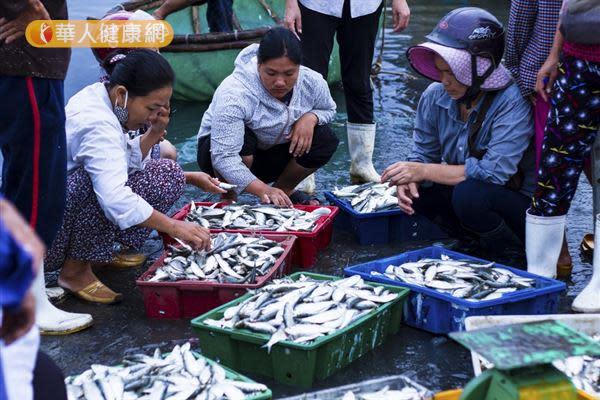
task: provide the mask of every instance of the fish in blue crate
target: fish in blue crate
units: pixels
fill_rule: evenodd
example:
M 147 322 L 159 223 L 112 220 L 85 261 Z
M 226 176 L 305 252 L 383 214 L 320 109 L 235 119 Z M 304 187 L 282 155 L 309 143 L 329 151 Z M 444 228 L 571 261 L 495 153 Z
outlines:
M 390 186 L 386 183 L 371 183 L 347 186 L 340 189 L 336 187 L 332 193 L 335 197 L 348 200 L 353 209 L 361 213 L 369 213 L 391 209 L 398 208 L 398 200 L 395 186 Z
M 501 298 L 503 295 L 525 289 L 531 289 L 535 287 L 535 279 L 520 276 L 507 269 L 495 266 L 495 263 L 479 263 L 468 260 L 455 260 L 446 255 L 441 255 L 440 259 L 426 258 L 413 262 L 407 262 L 400 265 L 389 265 L 384 272 L 371 271 L 371 276 L 384 277 L 413 285 L 425 287 L 460 298 L 470 301 L 483 301 Z

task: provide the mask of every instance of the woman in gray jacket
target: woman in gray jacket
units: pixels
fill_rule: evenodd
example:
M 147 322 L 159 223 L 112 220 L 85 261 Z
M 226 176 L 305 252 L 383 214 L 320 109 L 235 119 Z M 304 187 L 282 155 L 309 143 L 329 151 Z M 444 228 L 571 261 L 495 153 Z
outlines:
M 198 139 L 198 164 L 203 171 L 215 174 L 228 183 L 235 185 L 233 196 L 244 191 L 258 196 L 263 202 L 289 206 L 293 203 L 309 204 L 314 201 L 306 195 L 294 189 L 302 180 L 327 163 L 337 148 L 339 141 L 327 125 L 335 115 L 336 107 L 326 82 L 319 73 L 300 65 L 302 60 L 300 43 L 293 33 L 283 28 L 274 28 L 265 34 L 259 45 L 254 44 L 241 51 L 236 60 L 234 72 L 219 85 L 208 109 L 203 116 Z

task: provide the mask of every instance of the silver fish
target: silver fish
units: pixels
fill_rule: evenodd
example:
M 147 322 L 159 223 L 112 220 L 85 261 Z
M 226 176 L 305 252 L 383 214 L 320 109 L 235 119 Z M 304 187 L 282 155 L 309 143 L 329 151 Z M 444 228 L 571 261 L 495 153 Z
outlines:
M 340 189 L 336 187 L 331 193 L 335 196 L 348 201 L 353 209 L 361 213 L 369 213 L 391 209 L 398 209 L 398 200 L 395 186 L 391 186 L 386 183 L 367 183 L 362 185 L 355 185 L 344 187 Z
M 293 208 L 288 208 L 266 205 L 229 204 L 220 209 L 206 206 L 197 206 L 192 201 L 189 212 L 186 216 L 186 220 L 198 223 L 204 226 L 208 223 L 208 229 L 234 229 L 272 231 L 280 232 L 291 231 L 313 231 L 318 220 L 332 212 L 329 208 L 322 207 L 310 212 Z
M 88 370 L 76 377 L 67 377 L 65 381 L 69 400 L 133 400 L 137 399 L 154 400 L 172 399 L 183 400 L 202 398 L 208 399 L 241 400 L 268 390 L 265 385 L 252 382 L 237 381 L 230 377 L 226 371 L 216 363 L 197 357 L 191 350 L 191 344 L 187 343 L 182 346 L 175 346 L 168 356 L 162 357 L 160 352 L 154 353 L 160 357 L 137 354 L 124 357 L 122 364 L 113 367 L 96 364 Z M 213 397 L 217 392 L 219 397 Z
M 383 287 L 367 285 L 359 275 L 335 281 L 327 280 L 314 280 L 302 275 L 297 282 L 288 278 L 276 279 L 267 285 L 253 292 L 252 296 L 240 303 L 224 310 L 223 317 L 219 320 L 206 319 L 202 322 L 208 325 L 231 329 L 248 329 L 259 333 L 266 334 L 269 338 L 264 346 L 270 352 L 272 347 L 283 341 L 293 341 L 297 343 L 307 343 L 321 336 L 331 334 L 337 330 L 342 329 L 379 306 L 397 299 L 398 295 L 390 292 Z M 343 301 L 338 299 L 348 299 Z
M 255 283 L 258 278 L 267 274 L 276 263 L 285 250 L 278 242 L 259 237 L 246 237 L 240 234 L 221 233 L 211 236 L 211 248 L 209 252 L 192 250 L 188 248 L 170 246 L 163 263 L 147 281 L 153 282 L 187 280 L 209 281 L 231 283 Z
M 492 263 L 479 263 L 463 260 L 454 260 L 443 254 L 440 259 L 431 259 L 425 258 L 415 262 L 409 262 L 399 265 L 389 265 L 384 272 L 372 271 L 371 276 L 383 276 L 393 280 L 434 289 L 440 292 L 449 294 L 455 297 L 471 301 L 486 301 L 500 298 L 504 295 L 519 290 L 535 288 L 535 280 L 519 276 L 505 268 L 497 267 Z M 372 300 L 367 298 L 363 300 Z

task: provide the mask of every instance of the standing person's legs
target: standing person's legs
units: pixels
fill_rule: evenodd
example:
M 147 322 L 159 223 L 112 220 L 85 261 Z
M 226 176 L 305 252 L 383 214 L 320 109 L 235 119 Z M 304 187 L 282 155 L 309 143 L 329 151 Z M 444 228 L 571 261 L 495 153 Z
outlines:
M 556 275 L 556 264 L 562 243 L 567 214 L 574 196 L 585 159 L 589 157 L 593 145 L 600 120 L 600 97 L 595 93 L 600 87 L 600 65 L 565 56 L 559 67 L 559 76 L 554 85 L 550 111 L 546 126 L 536 190 L 527 217 L 527 249 L 528 269 L 532 272 L 551 277 Z
M 0 93 L 5 94 L 0 102 L 3 111 L 0 115 L 0 144 L 4 160 L 2 174 L 2 191 L 6 197 L 12 201 L 45 243 L 49 249 L 61 225 L 65 204 L 66 166 L 66 144 L 63 81 L 57 80 L 26 77 L 0 77 Z M 92 317 L 88 314 L 67 313 L 53 306 L 49 301 L 46 294 L 43 267 L 33 282 L 32 291 L 36 298 L 36 321 L 43 334 L 64 334 L 79 331 L 91 325 Z
M 63 81 L 57 80 L 26 77 L 2 77 L 0 81 L 0 92 L 8 94 L 2 103 L 4 117 L 1 124 L 0 142 L 4 159 L 3 168 L 2 192 L 30 222 L 47 247 L 50 246 L 60 226 L 64 210 L 66 175 L 66 147 Z
M 233 0 L 208 0 L 206 15 L 210 32 L 233 32 Z
M 302 21 L 302 27 L 301 42 L 303 58 L 303 65 L 322 74 L 322 75 L 327 80 L 330 57 L 333 47 L 333 39 L 340 19 L 335 17 L 323 14 L 304 7 L 300 2 L 299 4 Z
M 373 115 L 373 92 L 370 74 L 382 5 L 374 13 L 351 19 L 349 1 L 345 1 L 341 22 L 337 30 L 337 39 L 339 44 L 342 78 L 347 107 L 348 121 L 347 125 L 348 145 L 351 158 L 350 175 L 353 182 L 378 182 L 381 178 L 373 166 L 372 159 L 374 149 L 376 128 Z

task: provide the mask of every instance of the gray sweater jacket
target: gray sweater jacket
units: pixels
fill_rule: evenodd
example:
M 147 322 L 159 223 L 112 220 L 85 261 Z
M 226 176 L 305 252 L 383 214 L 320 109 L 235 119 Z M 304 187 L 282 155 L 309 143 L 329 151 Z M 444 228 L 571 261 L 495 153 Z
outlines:
M 253 44 L 242 50 L 236 59 L 234 72 L 223 81 L 216 90 L 212 102 L 203 116 L 198 136 L 211 135 L 211 156 L 213 167 L 227 182 L 238 186 L 236 190 L 239 194 L 253 181 L 257 179 L 243 163 L 239 154 L 244 143 L 244 134 L 246 125 L 256 134 L 259 148 L 263 150 L 289 141 L 286 137 L 297 120 L 307 112 L 312 112 L 317 116 L 320 125 L 329 123 L 335 115 L 336 105 L 332 98 L 326 82 L 320 74 L 306 67 L 301 67 L 289 106 L 278 100 L 265 89 L 259 77 L 257 66 L 257 44 Z

